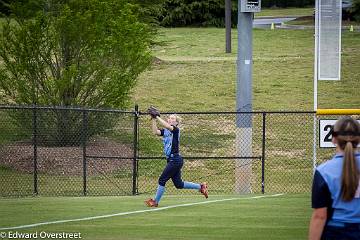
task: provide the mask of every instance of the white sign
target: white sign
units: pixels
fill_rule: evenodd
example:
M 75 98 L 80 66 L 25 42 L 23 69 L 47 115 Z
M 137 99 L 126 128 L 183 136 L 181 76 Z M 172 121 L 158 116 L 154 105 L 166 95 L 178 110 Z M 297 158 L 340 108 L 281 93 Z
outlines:
M 341 66 L 341 22 L 342 20 L 341 13 L 342 6 L 341 8 L 342 0 L 319 0 L 318 13 L 318 26 L 316 26 L 318 29 L 318 36 L 317 34 L 318 42 L 317 48 L 318 66 L 318 72 L 317 70 L 319 80 L 340 80 Z
M 319 127 L 319 136 L 320 148 L 333 148 L 337 147 L 332 143 L 332 138 L 333 128 L 337 120 L 320 120 Z M 360 120 L 357 121 L 360 123 Z
M 260 12 L 261 10 L 261 0 L 241 0 L 240 11 L 241 12 Z

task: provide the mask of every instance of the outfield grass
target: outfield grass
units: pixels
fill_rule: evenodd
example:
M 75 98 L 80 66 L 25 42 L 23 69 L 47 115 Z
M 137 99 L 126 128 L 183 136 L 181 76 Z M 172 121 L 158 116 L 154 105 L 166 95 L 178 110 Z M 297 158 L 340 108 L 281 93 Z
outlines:
M 305 239 L 307 235 L 308 224 L 311 212 L 309 195 L 282 195 L 284 196 L 255 199 L 242 199 L 191 206 L 181 207 L 153 212 L 139 213 L 102 219 L 49 225 L 16 230 L 21 233 L 41 231 L 52 232 L 80 232 L 83 239 L 200 239 Z M 43 222 L 88 217 L 100 215 L 111 214 L 130 211 L 147 210 L 143 203 L 147 196 L 138 196 L 134 197 L 47 198 L 0 199 L 0 228 Z M 164 195 L 160 208 L 179 204 L 199 202 L 204 201 L 201 195 L 193 195 L 184 197 Z M 220 196 L 210 196 L 208 200 L 220 200 L 240 196 L 226 195 Z M 255 195 L 246 195 L 241 198 L 248 198 Z

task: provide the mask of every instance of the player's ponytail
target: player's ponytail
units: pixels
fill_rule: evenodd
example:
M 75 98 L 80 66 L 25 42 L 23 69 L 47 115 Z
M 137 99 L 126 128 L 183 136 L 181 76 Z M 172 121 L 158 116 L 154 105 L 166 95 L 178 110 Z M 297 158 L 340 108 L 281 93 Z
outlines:
M 358 187 L 360 175 L 356 160 L 355 154 L 355 150 L 360 141 L 360 124 L 355 120 L 350 117 L 346 117 L 341 119 L 335 124 L 334 128 L 334 132 L 333 136 L 336 137 L 338 146 L 344 151 L 344 158 L 342 172 L 341 192 L 341 196 L 344 201 L 351 201 L 354 197 Z
M 354 153 L 354 148 L 351 142 L 347 142 L 345 146 L 344 153 L 345 151 L 344 158 L 342 174 L 342 186 L 341 190 L 342 194 L 342 199 L 345 201 L 350 201 L 353 199 L 357 189 L 359 181 L 359 174 Z

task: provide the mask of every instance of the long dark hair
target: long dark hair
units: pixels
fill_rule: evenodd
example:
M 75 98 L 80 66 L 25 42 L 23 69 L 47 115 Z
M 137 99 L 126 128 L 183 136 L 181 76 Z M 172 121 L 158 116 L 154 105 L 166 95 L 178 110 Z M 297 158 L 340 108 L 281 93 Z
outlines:
M 343 201 L 351 201 L 354 197 L 359 184 L 360 175 L 355 156 L 355 150 L 360 141 L 360 125 L 357 121 L 350 117 L 344 117 L 336 122 L 334 129 L 333 136 L 337 139 L 337 143 L 340 149 L 344 151 L 344 157 L 342 173 L 341 194 Z

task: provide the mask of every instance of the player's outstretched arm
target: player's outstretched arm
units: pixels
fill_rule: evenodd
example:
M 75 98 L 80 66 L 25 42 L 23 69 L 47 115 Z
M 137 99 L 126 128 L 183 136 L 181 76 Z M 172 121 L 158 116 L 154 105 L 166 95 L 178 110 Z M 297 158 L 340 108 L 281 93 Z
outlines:
M 153 134 L 160 136 L 161 135 L 161 131 L 158 129 L 157 125 L 156 118 L 152 118 L 152 130 Z
M 174 127 L 164 120 L 159 116 L 156 117 L 156 118 L 163 127 L 169 129 L 167 130 L 173 131 L 174 129 Z
M 156 120 L 158 120 L 161 125 L 165 128 L 171 131 L 175 130 L 174 129 L 174 127 L 160 117 L 160 112 L 156 107 L 152 106 L 151 105 L 148 109 L 148 114 L 152 117 L 153 121 L 152 125 L 153 133 L 157 135 L 162 135 L 161 134 L 161 131 L 160 134 L 159 134 L 158 129 L 156 124 Z

